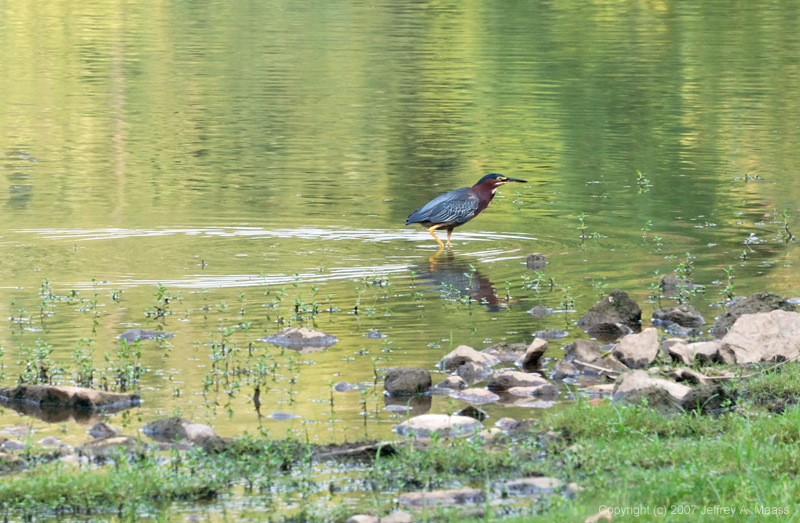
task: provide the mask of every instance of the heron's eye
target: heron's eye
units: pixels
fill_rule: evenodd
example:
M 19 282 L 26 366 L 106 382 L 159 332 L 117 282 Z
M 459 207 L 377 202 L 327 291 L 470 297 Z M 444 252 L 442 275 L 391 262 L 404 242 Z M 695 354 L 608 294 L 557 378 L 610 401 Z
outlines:
M 502 182 L 507 180 L 507 178 L 502 176 L 498 178 L 499 179 L 497 180 Z

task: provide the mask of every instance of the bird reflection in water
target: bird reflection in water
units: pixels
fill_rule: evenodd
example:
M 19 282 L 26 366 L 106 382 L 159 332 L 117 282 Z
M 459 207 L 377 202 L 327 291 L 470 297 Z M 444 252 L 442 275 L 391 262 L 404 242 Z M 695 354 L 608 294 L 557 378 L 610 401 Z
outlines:
M 464 259 L 459 259 L 451 250 L 444 256 L 434 256 L 428 265 L 419 266 L 418 273 L 421 280 L 440 289 L 447 298 L 456 300 L 468 297 L 472 300 L 487 306 L 488 312 L 496 312 L 506 305 L 506 301 L 498 297 L 495 287 L 487 276 Z

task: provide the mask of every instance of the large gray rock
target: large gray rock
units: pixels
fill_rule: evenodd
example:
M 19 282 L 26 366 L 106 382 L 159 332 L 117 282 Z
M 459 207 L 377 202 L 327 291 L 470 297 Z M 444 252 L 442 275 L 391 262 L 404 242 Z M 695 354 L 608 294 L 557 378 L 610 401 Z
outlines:
M 446 355 L 438 362 L 437 367 L 444 370 L 453 370 L 467 363 L 473 363 L 487 367 L 491 367 L 501 362 L 498 358 L 484 352 L 479 352 L 471 347 L 465 345 L 461 345 Z
M 800 358 L 800 314 L 781 310 L 774 310 L 770 312 L 742 315 L 724 337 L 719 350 L 719 359 L 725 363 L 745 364 L 765 361 L 795 361 Z
M 476 383 L 484 380 L 492 374 L 491 368 L 471 362 L 469 362 L 457 368 L 455 374 L 463 379 L 468 385 L 472 385 Z
M 516 371 L 509 371 L 507 370 L 493 375 L 487 384 L 487 388 L 491 391 L 506 391 L 514 387 L 531 387 L 549 383 L 546 379 L 538 375 Z
M 715 338 L 723 338 L 739 317 L 746 314 L 752 314 L 768 312 L 775 310 L 781 310 L 789 312 L 795 312 L 796 310 L 794 306 L 786 300 L 777 295 L 765 292 L 759 292 L 744 298 L 740 298 L 735 301 L 729 306 L 727 311 L 719 316 L 716 321 L 712 330 Z
M 579 370 L 572 364 L 563 359 L 557 362 L 550 374 L 550 378 L 557 380 L 562 380 L 566 378 L 572 378 L 580 374 L 580 370 Z
M 177 417 L 171 417 L 169 418 L 164 418 L 150 422 L 143 426 L 140 431 L 155 440 L 167 443 L 173 443 L 177 441 L 184 440 L 195 442 L 205 438 L 216 438 L 217 436 L 211 427 L 206 425 L 193 423 L 191 421 Z
M 513 363 L 519 362 L 525 354 L 528 348 L 528 344 L 519 342 L 520 343 L 501 343 L 495 344 L 481 351 L 481 353 L 497 358 L 500 362 Z
M 671 338 L 662 342 L 660 346 L 662 353 L 673 361 L 689 366 L 693 365 L 696 359 L 702 362 L 719 362 L 719 349 L 721 346 L 721 341 L 717 340 L 704 342 L 688 343 L 685 340 L 677 338 Z
M 389 370 L 386 374 L 384 381 L 384 388 L 386 393 L 393 396 L 409 396 L 425 393 L 430 387 L 432 382 L 430 372 L 425 369 L 414 367 L 396 367 Z
M 500 399 L 498 395 L 488 390 L 475 388 L 468 388 L 461 391 L 455 392 L 449 395 L 452 397 L 459 400 L 474 404 L 482 404 L 493 403 Z
M 638 334 L 630 334 L 621 339 L 614 349 L 613 354 L 618 360 L 631 369 L 637 369 L 645 367 L 653 363 L 658 353 L 659 347 L 657 330 L 654 328 L 648 328 Z
M 647 371 L 641 370 L 637 370 L 621 376 L 621 380 L 617 384 L 612 398 L 617 401 L 636 391 L 651 387 L 657 387 L 665 390 L 675 399 L 680 401 L 692 388 L 664 379 L 651 376 Z
M 671 323 L 675 323 L 683 327 L 699 327 L 705 323 L 703 316 L 691 305 L 686 304 L 674 307 L 667 307 L 653 312 L 653 320 L 667 324 Z
M 559 390 L 553 383 L 543 383 L 538 385 L 522 387 L 512 387 L 506 391 L 509 395 L 526 397 L 527 396 L 554 397 L 559 395 Z
M 111 409 L 128 406 L 137 406 L 140 402 L 140 397 L 135 394 L 111 393 L 80 387 L 44 385 L 20 385 L 9 388 L 0 388 L 0 400 L 15 403 L 20 403 L 45 407 L 55 407 L 59 408 L 92 410 Z
M 538 338 L 534 338 L 533 342 L 528 347 L 521 360 L 522 368 L 529 368 L 537 366 L 541 358 L 548 348 L 548 341 Z
M 405 421 L 401 423 L 394 429 L 399 435 L 407 437 L 429 438 L 434 434 L 444 437 L 455 437 L 474 434 L 481 431 L 483 427 L 479 421 L 473 418 L 464 416 L 451 416 L 440 414 L 425 414 Z
M 563 360 L 567 362 L 572 363 L 577 360 L 587 363 L 593 363 L 602 360 L 602 353 L 596 343 L 588 340 L 579 339 L 564 346 L 565 354 Z
M 637 303 L 631 299 L 625 291 L 617 289 L 591 307 L 582 318 L 578 321 L 578 325 L 585 329 L 587 329 L 599 323 L 611 323 L 638 324 L 641 320 L 641 310 Z

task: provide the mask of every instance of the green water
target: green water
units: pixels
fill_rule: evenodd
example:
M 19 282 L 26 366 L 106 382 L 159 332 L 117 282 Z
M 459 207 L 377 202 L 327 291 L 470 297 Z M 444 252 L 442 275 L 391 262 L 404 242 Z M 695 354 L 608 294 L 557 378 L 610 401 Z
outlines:
M 713 325 L 727 268 L 732 265 L 737 296 L 763 290 L 798 297 L 797 246 L 785 233 L 800 231 L 800 12 L 797 2 L 390 2 L 124 2 L 78 3 L 57 0 L 46 4 L 0 1 L 0 291 L 3 386 L 15 385 L 35 351 L 53 345 L 46 362 L 60 384 L 74 384 L 79 366 L 73 350 L 87 350 L 95 385 L 118 389 L 117 368 L 124 366 L 115 337 L 129 328 L 162 326 L 176 335 L 165 344 L 142 344 L 141 408 L 108 420 L 132 433 L 149 420 L 176 414 L 211 425 L 223 436 L 266 431 L 278 438 L 290 431 L 324 442 L 391 436 L 391 428 L 407 414 L 386 410 L 381 387 L 373 388 L 375 371 L 400 364 L 433 368 L 443 354 L 462 343 L 481 349 L 493 343 L 530 341 L 534 332 L 554 327 L 570 332 L 564 343 L 587 336 L 573 323 L 603 292 L 622 287 L 642 305 L 645 326 L 655 308 L 649 286 L 692 254 L 694 282 L 706 285 L 706 293 L 688 298 Z M 403 226 L 407 215 L 441 192 L 472 184 L 489 171 L 529 180 L 528 184 L 503 186 L 486 212 L 453 234 L 454 247 L 434 257 L 437 246 L 424 229 Z M 256 340 L 290 325 L 312 326 L 338 336 L 340 343 L 314 354 L 285 353 Z M 4 409 L 0 426 L 30 422 L 37 438 L 52 434 L 73 445 L 86 440 L 87 424 L 47 423 Z M 538 291 L 524 262 L 527 253 L 542 252 L 550 261 Z M 151 319 L 158 282 L 167 288 L 172 315 Z M 452 412 L 464 405 L 437 396 L 414 412 Z M 250 399 L 259 385 L 262 416 L 279 410 L 302 416 L 288 422 L 260 416 Z M 490 406 L 491 418 L 536 416 L 529 408 Z M 538 304 L 576 311 L 535 318 L 526 312 Z M 365 390 L 332 394 L 329 384 L 340 381 L 363 385 Z M 39 296 L 45 278 L 58 300 Z M 558 358 L 562 342 L 556 341 L 546 356 Z M 387 338 L 366 338 L 376 328 Z

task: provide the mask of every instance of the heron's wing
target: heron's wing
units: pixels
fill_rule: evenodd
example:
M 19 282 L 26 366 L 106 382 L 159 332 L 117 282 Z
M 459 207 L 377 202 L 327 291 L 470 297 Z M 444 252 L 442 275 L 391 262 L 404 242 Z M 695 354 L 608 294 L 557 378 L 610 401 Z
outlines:
M 430 222 L 436 224 L 454 223 L 455 224 L 462 223 L 472 218 L 479 206 L 479 199 L 467 188 L 462 188 L 443 194 L 432 200 L 424 206 L 410 215 L 406 224 L 425 222 Z

